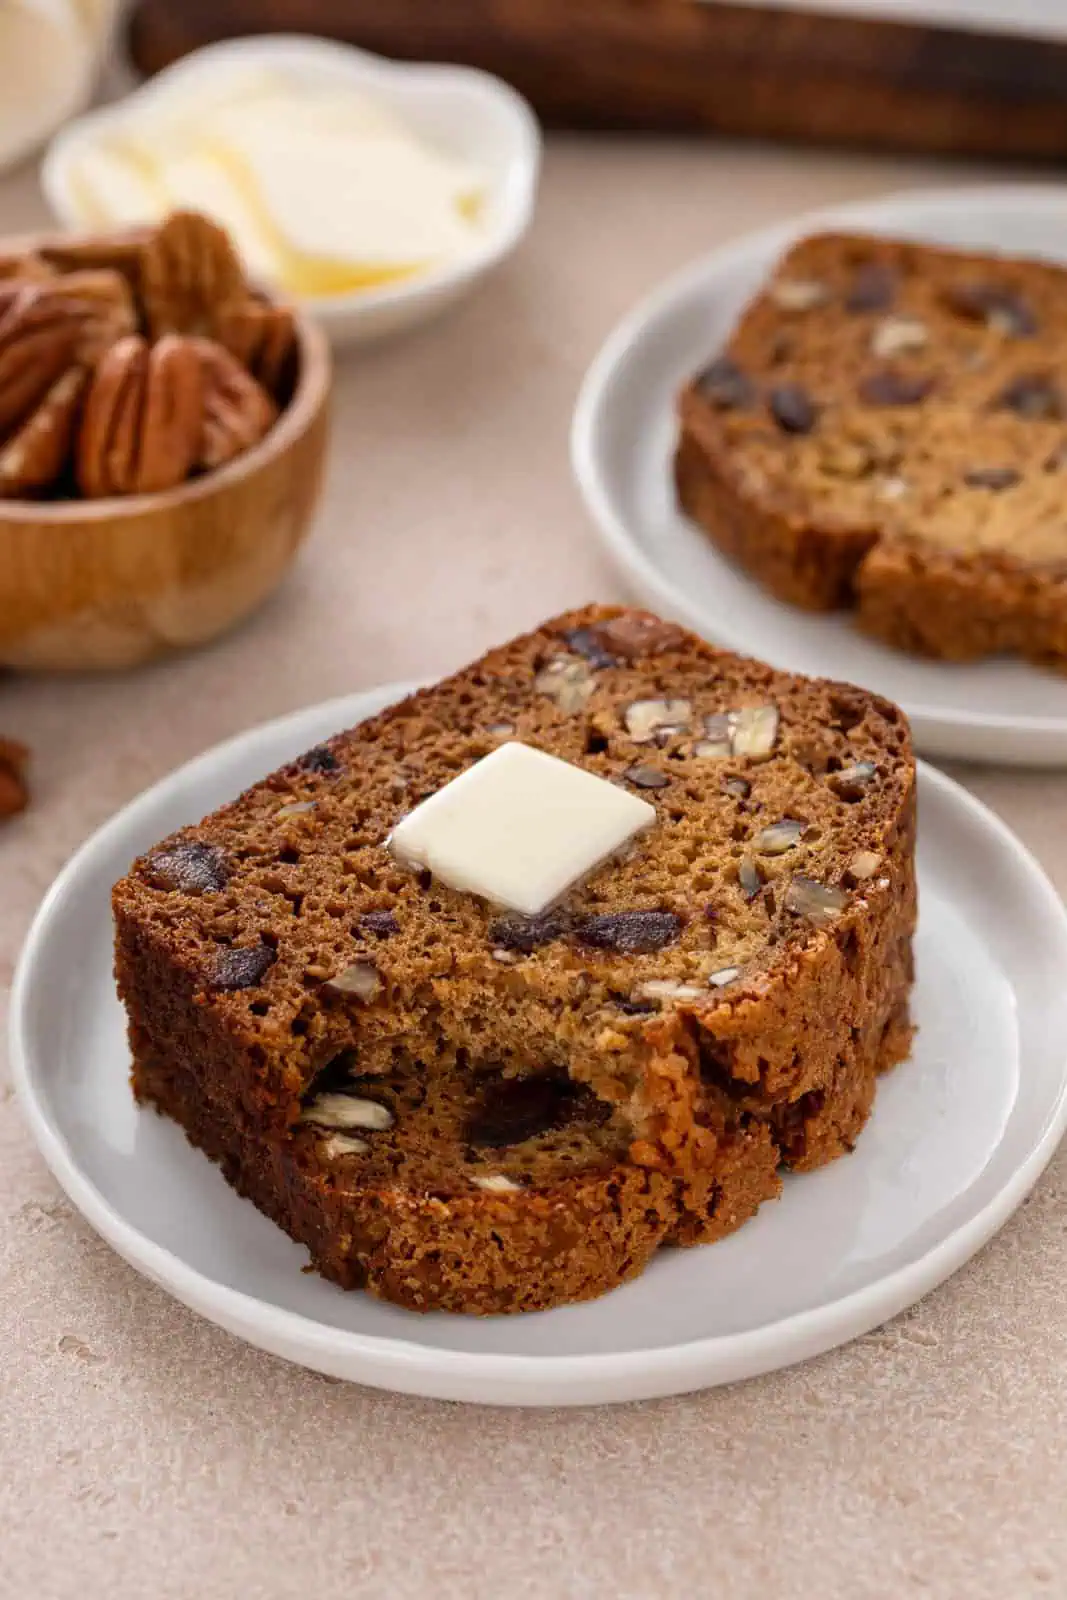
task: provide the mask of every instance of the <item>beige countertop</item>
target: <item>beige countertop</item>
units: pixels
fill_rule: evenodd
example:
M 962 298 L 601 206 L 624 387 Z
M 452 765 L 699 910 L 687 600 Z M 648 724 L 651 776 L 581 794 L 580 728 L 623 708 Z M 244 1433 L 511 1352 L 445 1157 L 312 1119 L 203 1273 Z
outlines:
M 1001 1600 L 1067 1595 L 1067 1152 L 998 1239 L 947 1285 L 894 1324 L 808 1366 L 732 1389 L 616 1410 L 518 1413 L 422 1402 L 340 1385 L 251 1350 L 177 1305 L 111 1254 L 59 1195 L 26 1131 L 3 1070 L 0 1088 L 0 1595 L 40 1600 L 229 1600 L 235 1596 L 502 1597 L 659 1597 Z M 34 746 L 35 805 L 0 834 L 0 1015 L 20 942 L 49 879 L 83 838 L 137 791 L 222 737 L 297 706 L 378 682 L 437 673 L 568 603 L 618 595 L 570 481 L 565 448 L 569 413 L 582 370 L 619 314 L 669 270 L 726 237 L 812 205 L 982 174 L 917 164 L 700 145 L 575 141 L 550 145 L 538 223 L 520 257 L 473 301 L 430 329 L 346 360 L 339 374 L 334 456 L 317 533 L 289 585 L 249 627 L 200 655 L 113 680 L 2 680 L 0 730 Z M 1014 826 L 1067 891 L 1066 777 L 976 770 L 957 773 Z M 35 227 L 44 216 L 31 173 L 0 179 L 0 232 Z

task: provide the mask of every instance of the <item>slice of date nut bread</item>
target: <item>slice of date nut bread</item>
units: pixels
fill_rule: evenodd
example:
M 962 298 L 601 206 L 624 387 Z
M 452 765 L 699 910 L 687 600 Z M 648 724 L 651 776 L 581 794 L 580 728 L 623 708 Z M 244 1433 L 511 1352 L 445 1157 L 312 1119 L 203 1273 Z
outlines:
M 724 1130 L 763 1117 L 789 1163 L 810 1167 L 849 1148 L 870 1107 L 876 1073 L 905 1053 L 914 915 L 914 764 L 905 719 L 893 705 L 847 686 L 792 677 L 726 653 L 644 613 L 594 606 L 557 619 L 319 747 L 139 860 L 115 889 L 118 985 L 129 1014 L 138 1089 L 145 1052 L 191 1074 L 199 1095 L 244 1138 L 281 1142 L 340 1053 L 355 1052 L 361 1075 L 388 1074 L 414 1059 L 428 1078 L 451 1063 L 520 1077 L 545 1073 L 584 1085 L 610 1109 L 612 1132 L 631 1165 L 685 1175 L 714 1168 Z M 405 814 L 500 745 L 514 739 L 627 788 L 654 806 L 652 825 L 538 916 L 518 917 L 397 862 L 386 841 Z
M 1057 266 L 863 236 L 820 235 L 794 245 L 742 317 L 725 350 L 681 393 L 676 477 L 681 503 L 717 544 L 778 597 L 808 609 L 854 607 L 857 626 L 901 648 L 953 660 L 1010 651 L 1059 668 L 1067 667 L 1067 525 L 1062 510 L 1067 484 L 1067 271 Z
M 719 1121 L 717 1152 L 708 1166 L 682 1177 L 642 1168 L 628 1161 L 626 1132 L 591 1091 L 558 1074 L 518 1079 L 455 1064 L 400 1063 L 391 1073 L 360 1077 L 353 1058 L 342 1056 L 307 1099 L 298 1126 L 280 1143 L 262 1139 L 205 1099 L 198 1076 L 139 1041 L 137 1083 L 139 1096 L 181 1123 L 192 1142 L 220 1164 L 229 1182 L 310 1251 L 315 1268 L 346 1289 L 362 1288 L 411 1309 L 490 1314 L 537 1310 L 598 1296 L 640 1273 L 660 1244 L 712 1242 L 737 1228 L 779 1190 L 778 1150 L 767 1124 L 753 1117 L 735 1118 L 732 1128 Z

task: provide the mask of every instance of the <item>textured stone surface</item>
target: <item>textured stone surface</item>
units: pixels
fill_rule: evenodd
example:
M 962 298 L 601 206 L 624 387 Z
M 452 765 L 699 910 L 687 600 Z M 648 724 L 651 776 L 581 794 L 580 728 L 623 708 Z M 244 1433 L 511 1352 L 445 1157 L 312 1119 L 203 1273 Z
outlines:
M 517 1414 L 414 1401 L 349 1387 L 282 1365 L 207 1325 L 129 1270 L 59 1199 L 10 1096 L 0 1073 L 0 1595 L 5 1600 L 223 1600 L 300 1595 L 449 1600 L 657 1600 L 712 1594 L 719 1600 L 1030 1600 L 1067 1594 L 1067 1433 L 1067 1151 L 1002 1235 L 953 1281 L 892 1326 L 805 1367 L 726 1391 L 615 1410 Z M 567 604 L 619 594 L 587 531 L 565 464 L 566 421 L 581 370 L 614 320 L 666 272 L 725 237 L 800 208 L 913 183 L 952 181 L 944 168 L 692 145 L 586 142 L 552 148 L 537 232 L 520 258 L 464 309 L 414 337 L 351 357 L 340 375 L 336 452 L 321 526 L 292 582 L 259 620 L 209 652 L 128 678 L 2 682 L 0 726 L 36 748 L 34 808 L 0 833 L 0 1012 L 20 940 L 45 886 L 76 844 L 136 791 L 223 736 L 293 707 L 383 680 L 436 673 Z M 1067 889 L 1066 778 L 976 771 L 958 774 L 1010 821 Z M 29 174 L 0 181 L 0 231 L 32 227 L 44 217 Z M 251 670 L 269 647 L 272 671 Z

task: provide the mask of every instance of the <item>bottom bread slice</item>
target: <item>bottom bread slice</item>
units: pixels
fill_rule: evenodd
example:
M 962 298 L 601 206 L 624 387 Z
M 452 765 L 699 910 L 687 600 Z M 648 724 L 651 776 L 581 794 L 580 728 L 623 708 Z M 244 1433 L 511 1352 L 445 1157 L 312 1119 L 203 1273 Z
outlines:
M 461 1065 L 358 1079 L 343 1059 L 317 1082 L 300 1126 L 282 1142 L 264 1140 L 209 1103 L 195 1074 L 156 1051 L 144 1036 L 135 1039 L 134 1087 L 137 1097 L 179 1122 L 191 1142 L 221 1166 L 225 1180 L 309 1251 L 316 1270 L 346 1289 L 360 1288 L 412 1310 L 494 1314 L 537 1310 L 594 1298 L 640 1274 L 659 1246 L 711 1243 L 733 1232 L 780 1191 L 780 1166 L 815 1167 L 851 1148 L 873 1102 L 877 1075 L 905 1055 L 910 1031 L 898 1016 L 858 1047 L 831 1086 L 763 1118 L 731 1104 L 709 1085 L 707 1118 L 718 1134 L 706 1166 L 681 1176 L 632 1165 L 609 1107 L 565 1078 L 477 1074 Z

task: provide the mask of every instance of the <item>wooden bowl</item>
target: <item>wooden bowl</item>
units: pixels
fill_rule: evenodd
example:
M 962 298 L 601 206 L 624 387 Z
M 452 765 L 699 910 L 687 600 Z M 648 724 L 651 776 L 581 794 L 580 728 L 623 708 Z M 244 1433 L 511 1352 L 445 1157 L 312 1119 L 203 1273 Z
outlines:
M 331 366 L 327 341 L 315 325 L 302 315 L 298 320 L 299 375 L 294 395 L 274 427 L 259 444 L 222 468 L 162 493 L 87 501 L 40 502 L 0 500 L 0 665 L 29 669 L 74 670 L 124 668 L 203 643 L 224 632 L 256 608 L 278 584 L 307 533 L 319 494 L 327 440 Z

